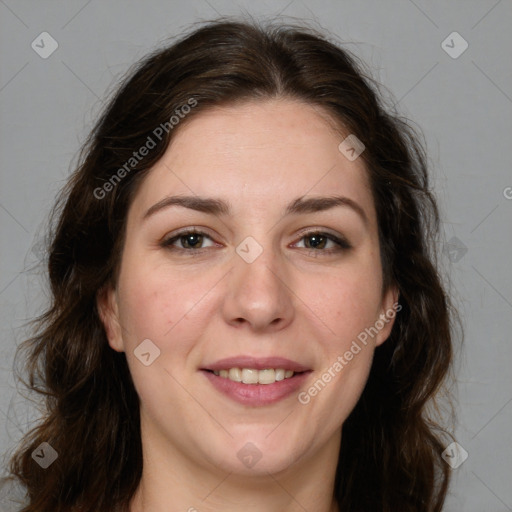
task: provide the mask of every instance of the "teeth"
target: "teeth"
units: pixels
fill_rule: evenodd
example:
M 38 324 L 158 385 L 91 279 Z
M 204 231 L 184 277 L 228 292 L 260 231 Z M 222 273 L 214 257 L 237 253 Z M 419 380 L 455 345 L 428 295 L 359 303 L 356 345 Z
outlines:
M 266 369 L 258 372 L 258 383 L 261 384 L 268 384 L 276 382 L 275 375 L 275 370 L 273 369 Z
M 230 368 L 228 374 L 228 378 L 233 381 L 237 382 L 241 382 L 242 380 L 242 371 L 238 368 Z
M 271 384 L 291 377 L 295 374 L 292 370 L 276 369 L 267 369 L 261 370 L 245 368 L 242 369 L 238 368 L 231 368 L 212 372 L 218 376 L 229 379 L 236 382 L 242 382 L 245 384 Z
M 258 375 L 259 371 L 257 370 L 244 368 L 243 370 L 242 368 L 242 382 L 245 384 L 257 384 L 259 379 L 258 380 Z

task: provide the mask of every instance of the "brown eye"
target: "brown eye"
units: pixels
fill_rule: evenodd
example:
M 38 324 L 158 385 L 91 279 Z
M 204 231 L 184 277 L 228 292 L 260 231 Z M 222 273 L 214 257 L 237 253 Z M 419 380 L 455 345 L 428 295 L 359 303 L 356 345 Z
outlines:
M 203 239 L 203 235 L 196 233 L 189 233 L 191 234 L 182 235 L 179 239 L 181 243 L 184 248 L 197 248 L 201 246 Z
M 194 231 L 187 231 L 178 234 L 162 242 L 163 247 L 173 250 L 197 250 L 209 247 L 214 245 L 210 236 L 205 233 Z M 204 245 L 208 240 L 210 241 L 209 245 Z
M 347 240 L 329 233 L 319 232 L 312 232 L 305 235 L 300 240 L 304 241 L 302 247 L 300 245 L 296 245 L 296 247 L 307 249 L 311 252 L 330 253 L 351 249 L 352 247 Z
M 328 241 L 327 237 L 325 237 L 320 234 L 314 234 L 304 237 L 304 238 L 307 242 L 309 239 L 309 243 L 304 244 L 307 248 L 316 249 L 324 249 Z

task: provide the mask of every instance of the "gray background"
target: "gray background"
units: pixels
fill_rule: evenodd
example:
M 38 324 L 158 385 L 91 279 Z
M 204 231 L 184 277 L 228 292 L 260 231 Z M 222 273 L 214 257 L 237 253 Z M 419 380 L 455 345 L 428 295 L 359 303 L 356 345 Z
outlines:
M 349 48 L 363 58 L 398 103 L 399 111 L 419 125 L 425 135 L 436 189 L 441 207 L 445 248 L 441 261 L 455 302 L 464 323 L 465 343 L 457 352 L 455 393 L 458 422 L 452 427 L 457 440 L 470 455 L 456 470 L 446 511 L 493 512 L 512 511 L 512 445 L 509 434 L 512 417 L 512 347 L 509 334 L 512 329 L 512 274 L 509 267 L 512 253 L 512 187 L 511 159 L 512 127 L 512 2 L 508 0 L 431 2 L 417 0 L 367 1 L 294 0 L 261 2 L 214 0 L 128 2 L 0 0 L 0 33 L 2 53 L 0 67 L 0 214 L 1 236 L 0 282 L 0 454 L 6 456 L 37 414 L 18 393 L 12 370 L 15 349 L 26 333 L 22 325 L 40 311 L 48 294 L 42 275 L 40 242 L 49 208 L 76 160 L 77 152 L 108 94 L 131 64 L 171 36 L 179 35 L 193 23 L 222 15 L 248 13 L 256 18 L 281 15 L 285 21 L 312 20 L 349 44 Z M 45 30 L 59 43 L 56 52 L 44 60 L 31 47 L 32 40 Z M 465 53 L 454 59 L 443 50 L 441 43 L 455 30 L 470 44 Z M 458 41 L 447 43 L 460 49 Z

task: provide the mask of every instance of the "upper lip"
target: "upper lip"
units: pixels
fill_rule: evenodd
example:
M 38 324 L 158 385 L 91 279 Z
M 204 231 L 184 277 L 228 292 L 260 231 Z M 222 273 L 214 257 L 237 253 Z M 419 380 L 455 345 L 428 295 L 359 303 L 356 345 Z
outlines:
M 204 366 L 202 369 L 206 370 L 217 371 L 233 368 L 244 368 L 261 370 L 266 369 L 281 369 L 293 371 L 297 373 L 311 370 L 310 368 L 295 361 L 281 357 L 263 357 L 257 358 L 249 356 L 237 356 L 235 357 L 225 358 Z

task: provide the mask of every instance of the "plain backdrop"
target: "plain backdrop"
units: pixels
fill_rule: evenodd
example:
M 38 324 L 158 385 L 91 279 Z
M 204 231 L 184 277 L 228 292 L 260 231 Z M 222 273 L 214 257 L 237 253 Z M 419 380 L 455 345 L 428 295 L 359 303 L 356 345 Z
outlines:
M 455 370 L 457 424 L 451 425 L 457 441 L 470 455 L 455 471 L 446 512 L 503 512 L 512 510 L 512 445 L 510 435 L 512 415 L 512 340 L 512 275 L 510 268 L 512 249 L 512 29 L 512 2 L 508 0 L 457 1 L 367 0 L 358 1 L 310 0 L 263 1 L 193 0 L 112 1 L 88 0 L 48 1 L 0 0 L 0 218 L 1 234 L 0 289 L 0 452 L 3 456 L 2 469 L 21 434 L 27 430 L 38 414 L 21 395 L 13 377 L 14 351 L 27 332 L 23 325 L 41 311 L 48 294 L 41 265 L 45 221 L 56 194 L 73 168 L 78 151 L 107 97 L 130 65 L 170 37 L 179 36 L 193 24 L 225 15 L 247 15 L 295 22 L 303 20 L 341 40 L 368 64 L 375 78 L 387 88 L 399 111 L 419 126 L 425 135 L 434 185 L 441 207 L 444 244 L 441 262 L 454 301 L 460 312 L 465 330 L 464 346 L 458 349 Z M 10 510 L 5 500 L 2 510 Z

